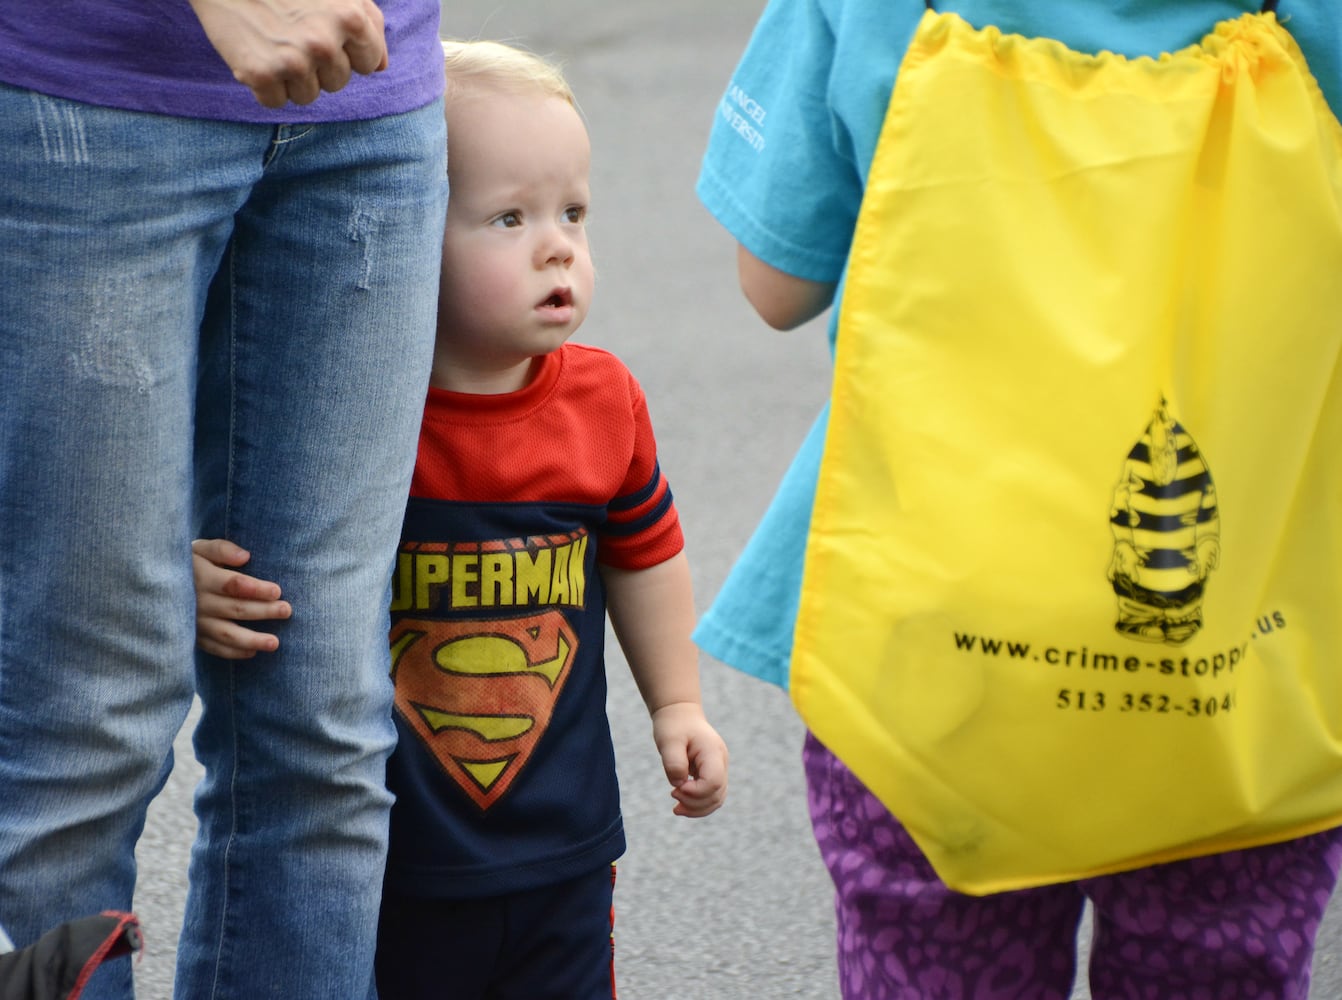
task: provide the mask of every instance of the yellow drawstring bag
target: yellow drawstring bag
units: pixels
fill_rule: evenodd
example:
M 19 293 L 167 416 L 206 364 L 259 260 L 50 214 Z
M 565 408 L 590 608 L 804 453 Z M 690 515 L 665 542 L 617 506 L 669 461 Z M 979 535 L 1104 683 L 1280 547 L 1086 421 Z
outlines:
M 791 675 L 792 698 L 807 724 L 906 825 L 948 886 L 975 894 L 1043 884 L 1289 838 L 1342 823 L 1342 403 L 1337 377 L 1342 331 L 1342 133 L 1292 39 L 1270 13 L 1221 23 L 1200 45 L 1155 59 L 1079 54 L 1056 42 L 974 29 L 953 14 L 927 13 L 894 86 L 856 231 L 840 315 L 832 409 L 808 548 Z

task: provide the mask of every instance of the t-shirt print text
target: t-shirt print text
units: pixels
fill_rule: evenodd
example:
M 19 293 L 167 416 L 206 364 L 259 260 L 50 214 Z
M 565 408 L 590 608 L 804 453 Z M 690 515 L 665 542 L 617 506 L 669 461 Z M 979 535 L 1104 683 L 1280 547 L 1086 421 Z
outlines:
M 762 152 L 765 146 L 765 138 L 763 131 L 767 110 L 738 85 L 732 84 L 728 90 L 721 103 L 721 113 L 732 129 L 746 141 L 757 153 Z

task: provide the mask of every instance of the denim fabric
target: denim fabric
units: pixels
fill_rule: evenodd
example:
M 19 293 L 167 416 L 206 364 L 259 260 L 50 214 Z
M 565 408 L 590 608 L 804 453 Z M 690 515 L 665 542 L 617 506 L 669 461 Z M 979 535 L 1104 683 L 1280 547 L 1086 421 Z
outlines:
M 177 119 L 88 106 L 0 85 L 0 140 L 6 177 L 0 188 L 0 893 L 0 919 L 20 948 L 59 922 L 105 909 L 131 909 L 135 850 L 149 799 L 162 787 L 196 681 L 204 707 L 195 747 L 205 767 L 177 989 L 182 998 L 363 997 L 370 980 L 389 803 L 383 767 L 394 738 L 386 645 L 388 585 L 430 364 L 446 186 L 442 105 L 368 122 L 279 127 Z M 253 551 L 249 572 L 279 581 L 296 609 L 276 655 L 237 665 L 203 658 L 194 677 L 190 538 L 224 534 Z M 121 963 L 94 977 L 86 998 L 130 997 L 130 971 Z

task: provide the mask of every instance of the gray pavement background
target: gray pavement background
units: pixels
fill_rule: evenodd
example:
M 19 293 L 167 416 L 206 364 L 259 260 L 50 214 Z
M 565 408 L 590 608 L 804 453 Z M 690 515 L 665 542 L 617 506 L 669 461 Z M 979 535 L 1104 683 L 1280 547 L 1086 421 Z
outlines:
M 661 456 L 683 518 L 699 605 L 706 608 L 757 519 L 826 392 L 828 360 L 820 321 L 785 335 L 768 330 L 745 305 L 736 286 L 733 244 L 693 197 L 693 184 L 714 108 L 763 0 L 682 0 L 670 4 L 524 0 L 444 0 L 444 34 L 515 41 L 562 60 L 588 120 L 594 147 L 591 236 L 599 274 L 593 313 L 577 339 L 615 350 L 637 374 L 649 398 Z M 732 749 L 731 794 L 723 811 L 700 822 L 674 818 L 644 711 L 612 638 L 610 711 L 616 739 L 630 849 L 621 863 L 616 899 L 616 960 L 621 1000 L 837 1000 L 830 888 L 810 835 L 799 757 L 802 731 L 784 694 L 706 658 L 703 667 L 706 708 Z M 153 807 L 139 853 L 141 880 L 137 903 L 148 945 L 136 972 L 140 1000 L 168 1000 L 192 823 L 189 794 L 198 776 L 184 729 L 175 772 Z M 1314 1000 L 1342 1000 L 1342 904 L 1335 900 L 1319 942 Z

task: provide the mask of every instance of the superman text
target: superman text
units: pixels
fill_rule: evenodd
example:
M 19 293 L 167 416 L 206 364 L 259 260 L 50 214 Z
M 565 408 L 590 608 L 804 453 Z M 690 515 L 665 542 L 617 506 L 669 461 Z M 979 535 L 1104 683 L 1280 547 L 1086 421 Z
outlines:
M 589 535 L 582 531 L 564 535 L 521 538 L 475 543 L 404 543 L 398 555 L 393 580 L 392 611 L 555 606 L 583 607 L 586 599 L 586 557 Z

